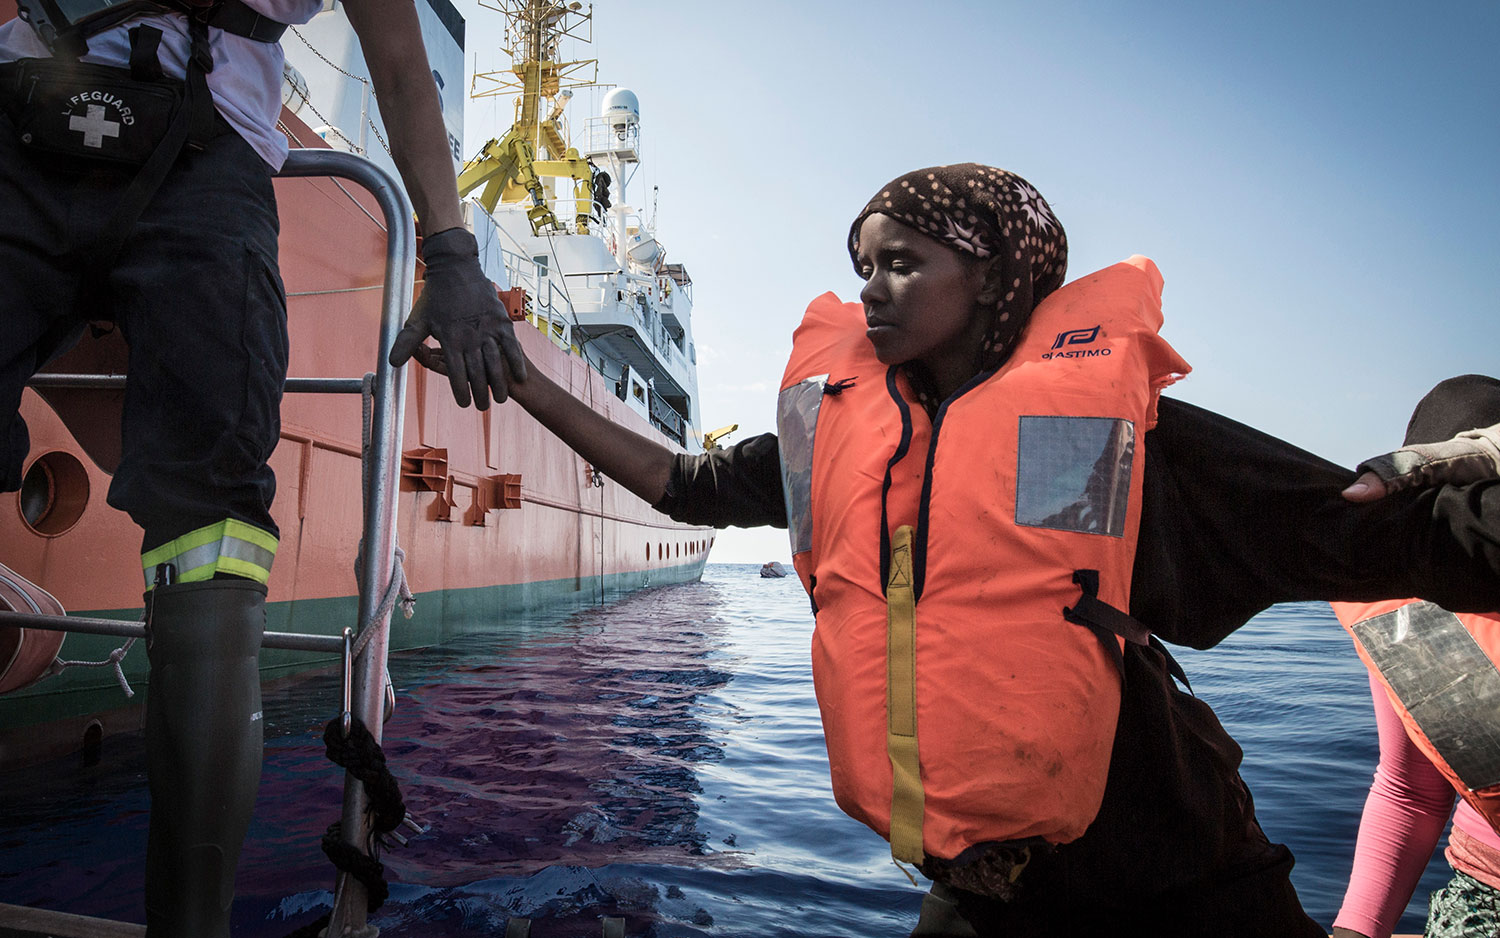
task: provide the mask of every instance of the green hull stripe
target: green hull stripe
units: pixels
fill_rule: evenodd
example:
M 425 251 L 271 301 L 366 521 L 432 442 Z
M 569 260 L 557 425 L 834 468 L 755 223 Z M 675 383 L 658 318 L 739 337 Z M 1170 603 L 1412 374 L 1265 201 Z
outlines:
M 413 619 L 393 618 L 392 652 L 436 645 L 465 634 L 502 631 L 517 618 L 592 605 L 599 594 L 599 577 L 419 593 Z M 144 642 L 137 641 L 121 663 L 137 697 L 127 700 L 109 668 L 70 668 L 31 687 L 0 697 L 0 737 L 27 727 L 141 704 L 148 667 Z M 356 596 L 267 604 L 267 630 L 334 635 L 357 620 Z M 704 566 L 702 562 L 647 571 L 635 571 L 606 577 L 605 590 L 607 600 L 647 585 L 666 585 L 699 580 Z M 336 666 L 338 656 L 281 649 L 262 649 L 260 663 L 263 680 L 287 677 L 302 671 Z M 69 634 L 60 652 L 63 659 L 97 661 L 105 658 L 126 640 L 109 636 Z M 79 616 L 139 621 L 140 610 L 77 611 Z M 5 761 L 5 746 L 0 738 L 0 765 Z

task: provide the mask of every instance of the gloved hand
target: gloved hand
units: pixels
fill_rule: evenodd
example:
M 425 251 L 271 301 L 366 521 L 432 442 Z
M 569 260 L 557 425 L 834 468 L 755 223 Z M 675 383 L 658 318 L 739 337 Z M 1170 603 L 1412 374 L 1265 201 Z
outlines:
M 441 346 L 442 360 L 457 404 L 467 407 L 472 397 L 478 409 L 487 410 L 491 396 L 501 403 L 509 397 L 509 383 L 526 381 L 526 361 L 508 315 L 499 300 L 495 288 L 479 267 L 476 238 L 467 230 L 457 226 L 424 238 L 421 249 L 426 269 L 425 286 L 406 323 L 393 344 L 388 361 L 398 368 L 415 354 L 425 364 L 433 359 L 431 349 L 420 351 L 428 334 L 436 338 Z
M 1463 485 L 1500 476 L 1500 423 L 1492 426 L 1463 432 L 1449 440 L 1439 443 L 1409 445 L 1361 463 L 1358 470 L 1361 474 L 1343 494 L 1346 499 L 1357 502 L 1374 501 L 1390 493 L 1417 487 L 1447 484 Z

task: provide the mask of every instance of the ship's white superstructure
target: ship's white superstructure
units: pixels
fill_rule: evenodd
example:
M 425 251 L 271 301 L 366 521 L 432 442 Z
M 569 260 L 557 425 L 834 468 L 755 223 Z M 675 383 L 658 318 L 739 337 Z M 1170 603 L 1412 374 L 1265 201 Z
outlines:
M 592 10 L 533 0 L 500 0 L 492 7 L 507 15 L 508 48 L 516 60 L 510 71 L 476 76 L 474 87 L 488 85 L 517 96 L 517 120 L 507 134 L 488 143 L 465 165 L 460 185 L 476 192 L 466 205 L 487 273 L 500 289 L 523 288 L 526 295 L 526 319 L 560 347 L 584 358 L 620 400 L 690 452 L 702 449 L 692 322 L 692 281 L 683 264 L 672 262 L 647 210 L 629 201 L 640 154 L 640 104 L 631 91 L 576 79 L 586 62 L 559 62 L 560 39 L 582 38 Z M 330 145 L 360 153 L 393 170 L 383 127 L 356 40 L 336 0 L 309 23 L 290 31 L 283 44 L 287 57 L 286 103 Z M 455 159 L 464 152 L 463 22 L 446 0 L 425 0 L 417 5 Z M 575 89 L 591 89 L 600 100 L 598 112 L 584 120 L 575 146 L 569 143 L 567 111 Z

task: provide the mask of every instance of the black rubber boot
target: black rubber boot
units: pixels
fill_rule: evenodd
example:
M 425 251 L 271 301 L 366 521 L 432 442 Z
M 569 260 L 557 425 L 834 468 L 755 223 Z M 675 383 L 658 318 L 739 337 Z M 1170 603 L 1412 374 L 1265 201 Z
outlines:
M 228 938 L 237 858 L 252 815 L 261 769 L 263 738 L 258 654 L 265 621 L 265 587 L 249 580 L 221 579 L 159 587 L 147 594 L 150 673 L 146 717 L 147 770 L 151 799 L 145 890 L 148 938 Z

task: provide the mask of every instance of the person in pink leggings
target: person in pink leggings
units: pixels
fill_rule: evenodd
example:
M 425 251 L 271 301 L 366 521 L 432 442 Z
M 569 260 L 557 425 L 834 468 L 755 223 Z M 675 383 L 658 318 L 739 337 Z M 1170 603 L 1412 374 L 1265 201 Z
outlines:
M 1388 938 L 1406 907 L 1452 813 L 1453 821 L 1446 856 L 1455 873 L 1448 884 L 1431 895 L 1425 938 L 1490 938 L 1500 934 L 1500 834 L 1482 814 L 1461 798 L 1454 812 L 1455 788 L 1410 737 L 1382 682 L 1372 674 L 1370 679 L 1378 732 L 1380 757 L 1360 823 L 1350 881 L 1332 931 L 1336 938 Z M 1407 430 L 1407 446 L 1447 439 L 1466 427 L 1483 426 L 1500 417 L 1500 382 L 1481 376 L 1466 376 L 1439 385 L 1417 406 Z
M 1500 932 L 1500 836 L 1478 812 L 1461 799 L 1454 813 L 1455 789 L 1410 739 L 1382 685 L 1372 676 L 1371 681 L 1381 754 L 1361 820 L 1350 881 L 1333 929 L 1334 938 L 1388 938 L 1406 907 L 1453 811 L 1453 828 L 1445 855 L 1455 871 L 1452 882 L 1431 896 L 1426 937 L 1451 938 L 1458 936 L 1492 936 Z

